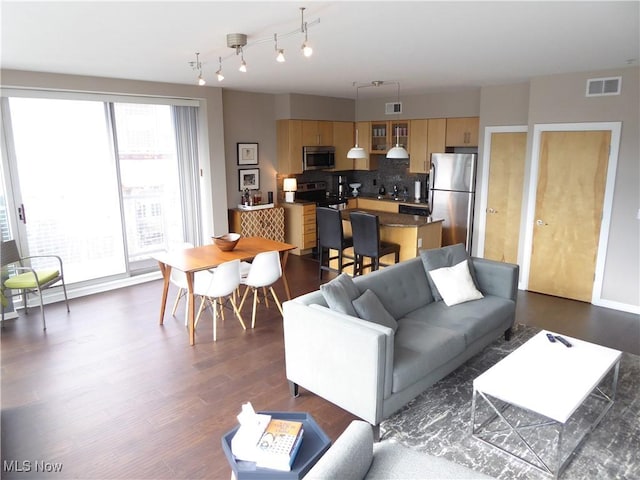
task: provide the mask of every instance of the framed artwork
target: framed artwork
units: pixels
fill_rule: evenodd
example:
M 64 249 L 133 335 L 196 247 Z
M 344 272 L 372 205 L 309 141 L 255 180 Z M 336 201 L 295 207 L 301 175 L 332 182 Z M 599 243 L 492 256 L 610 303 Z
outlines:
M 257 165 L 259 161 L 258 158 L 258 143 L 237 143 L 237 165 Z
M 258 190 L 260 187 L 260 170 L 257 168 L 253 169 L 239 169 L 239 191 L 244 191 L 245 189 L 254 190 Z

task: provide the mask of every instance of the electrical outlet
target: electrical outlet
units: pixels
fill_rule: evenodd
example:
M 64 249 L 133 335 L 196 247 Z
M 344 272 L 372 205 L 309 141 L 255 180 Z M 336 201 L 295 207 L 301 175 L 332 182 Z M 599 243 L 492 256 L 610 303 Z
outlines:
M 422 246 L 422 238 L 418 238 L 417 245 L 418 248 L 421 248 Z
M 640 220 L 640 209 L 639 207 L 637 214 L 637 219 Z

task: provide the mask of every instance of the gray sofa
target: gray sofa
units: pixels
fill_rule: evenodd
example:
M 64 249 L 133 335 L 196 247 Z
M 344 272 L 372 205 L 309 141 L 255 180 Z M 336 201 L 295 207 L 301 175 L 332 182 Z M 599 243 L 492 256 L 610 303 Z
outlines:
M 445 459 L 414 451 L 388 440 L 373 444 L 372 426 L 362 421 L 353 421 L 331 447 L 305 476 L 305 480 L 372 480 L 377 479 L 382 480 L 401 479 L 405 480 L 452 479 L 491 479 L 492 477 L 474 471 Z
M 448 307 L 439 297 L 437 289 L 431 287 L 426 271 L 442 265 L 457 263 L 466 253 L 462 245 L 422 251 L 420 256 L 353 279 L 358 294 L 370 289 L 397 324 L 397 330 L 329 308 L 322 291 L 318 290 L 283 303 L 286 373 L 292 394 L 297 396 L 299 385 L 376 426 L 430 386 L 454 370 L 503 334 L 508 338 L 514 321 L 517 294 L 518 266 L 474 257 L 469 258 L 470 269 L 483 298 Z

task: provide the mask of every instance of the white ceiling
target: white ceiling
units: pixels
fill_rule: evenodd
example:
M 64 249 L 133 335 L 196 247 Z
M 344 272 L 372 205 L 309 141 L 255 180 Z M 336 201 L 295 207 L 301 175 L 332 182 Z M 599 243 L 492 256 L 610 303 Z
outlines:
M 188 65 L 199 51 L 207 84 L 240 90 L 270 93 L 298 93 L 354 98 L 353 82 L 367 83 L 373 80 L 399 81 L 404 95 L 518 82 L 540 75 L 608 69 L 639 65 L 639 1 L 574 2 L 416 2 L 366 2 L 362 1 L 232 2 L 31 2 L 1 0 L 1 68 L 193 84 L 198 74 Z M 227 33 L 247 33 L 250 42 L 244 53 L 249 72 L 238 73 L 239 59 L 226 44 Z M 315 51 L 311 58 L 301 56 L 300 6 L 306 6 L 305 19 L 311 25 L 307 33 Z M 273 34 L 295 33 L 278 41 L 288 60 L 283 65 L 275 62 Z M 219 56 L 223 57 L 224 82 L 218 83 L 215 78 Z

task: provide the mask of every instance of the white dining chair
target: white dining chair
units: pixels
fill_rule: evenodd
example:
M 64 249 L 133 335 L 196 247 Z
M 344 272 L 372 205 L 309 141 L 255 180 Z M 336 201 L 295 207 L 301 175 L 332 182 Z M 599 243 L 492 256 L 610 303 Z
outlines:
M 195 326 L 197 326 L 200 317 L 208 302 L 212 308 L 213 322 L 213 341 L 217 341 L 217 318 L 219 313 L 224 321 L 224 309 L 225 301 L 229 302 L 243 329 L 246 330 L 245 324 L 235 301 L 235 293 L 240 284 L 240 260 L 233 260 L 221 264 L 212 271 L 206 270 L 198 273 L 194 281 L 194 294 L 203 297 L 195 320 Z
M 181 298 L 186 297 L 188 293 L 188 287 L 186 274 L 182 271 L 174 268 L 172 268 L 170 275 L 170 282 L 178 288 L 178 292 L 175 299 L 172 311 L 172 315 L 174 317 Z M 185 311 L 185 327 L 188 323 L 189 311 L 189 302 L 186 300 Z M 188 242 L 186 242 L 176 249 L 183 249 L 192 248 L 195 246 Z
M 270 292 L 282 316 L 283 313 L 282 308 L 279 300 L 273 288 L 273 284 L 282 276 L 282 270 L 279 253 L 277 251 L 261 252 L 253 260 L 246 278 L 242 279 L 241 283 L 247 286 L 243 294 L 239 309 L 241 310 L 247 297 L 249 290 L 253 290 L 253 298 L 252 321 L 251 328 L 255 327 L 256 312 L 258 297 L 258 292 L 261 288 L 266 289 Z M 266 291 L 264 294 L 266 306 L 268 307 Z

